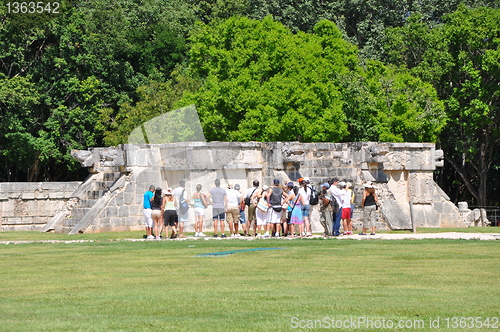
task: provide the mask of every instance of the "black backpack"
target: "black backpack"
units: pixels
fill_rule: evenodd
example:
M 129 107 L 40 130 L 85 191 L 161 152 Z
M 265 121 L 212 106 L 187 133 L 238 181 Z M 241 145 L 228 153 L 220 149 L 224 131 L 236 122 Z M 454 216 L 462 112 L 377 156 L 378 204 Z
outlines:
M 310 188 L 312 191 L 310 198 L 309 204 L 312 205 L 317 205 L 319 201 L 318 195 L 316 190 L 315 190 L 314 186 L 311 186 Z
M 333 213 L 337 214 L 339 212 L 340 208 L 339 204 L 336 198 L 334 197 L 332 197 L 332 201 L 331 199 L 330 203 L 333 209 Z
M 245 196 L 244 202 L 246 206 L 250 206 L 251 202 L 251 198 L 257 189 L 258 188 L 255 188 L 250 196 L 246 197 Z

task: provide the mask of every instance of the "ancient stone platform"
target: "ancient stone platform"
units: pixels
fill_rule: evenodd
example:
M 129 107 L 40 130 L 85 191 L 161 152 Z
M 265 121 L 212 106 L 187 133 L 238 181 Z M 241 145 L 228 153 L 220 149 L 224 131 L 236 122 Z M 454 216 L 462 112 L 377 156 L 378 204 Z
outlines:
M 208 193 L 217 178 L 221 179 L 222 187 L 239 183 L 243 193 L 255 179 L 269 186 L 274 178 L 284 181 L 295 181 L 301 177 L 310 177 L 315 187 L 333 177 L 353 183 L 356 195 L 354 221 L 359 221 L 361 217 L 360 205 L 364 181 L 373 181 L 381 200 L 380 225 L 393 229 L 410 229 L 414 227 L 467 227 L 456 207 L 433 180 L 433 170 L 443 165 L 443 153 L 432 143 L 384 143 L 366 142 L 344 143 L 254 142 L 184 142 L 165 144 L 129 144 L 108 148 L 98 148 L 82 151 L 74 151 L 74 156 L 91 172 L 89 178 L 75 190 L 67 204 L 45 226 L 43 230 L 69 233 L 135 230 L 143 229 L 142 196 L 151 184 L 162 188 L 177 187 L 181 179 L 187 182 L 186 190 L 191 195 L 198 183 L 203 186 L 202 192 Z M 320 231 L 317 207 L 312 214 L 313 230 Z M 204 229 L 211 229 L 211 206 L 206 211 Z M 195 213 L 190 209 L 187 231 L 192 231 Z

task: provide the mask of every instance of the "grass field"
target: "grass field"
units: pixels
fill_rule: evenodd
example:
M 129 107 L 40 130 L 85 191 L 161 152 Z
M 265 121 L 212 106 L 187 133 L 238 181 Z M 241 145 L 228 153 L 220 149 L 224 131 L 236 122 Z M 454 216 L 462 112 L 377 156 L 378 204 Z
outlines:
M 0 244 L 0 331 L 11 331 L 280 331 L 321 328 L 326 330 L 336 324 L 339 330 L 382 330 L 402 324 L 402 330 L 436 330 L 438 322 L 440 330 L 477 330 L 481 327 L 500 327 L 500 286 L 500 241 L 452 240 L 349 241 L 330 239 L 227 241 L 204 240 L 131 242 L 118 239 L 140 237 L 142 233 L 108 233 L 75 235 L 2 232 L 0 240 L 93 240 L 93 242 Z M 240 252 L 222 257 L 195 257 L 199 254 L 257 248 L 280 248 L 284 249 Z

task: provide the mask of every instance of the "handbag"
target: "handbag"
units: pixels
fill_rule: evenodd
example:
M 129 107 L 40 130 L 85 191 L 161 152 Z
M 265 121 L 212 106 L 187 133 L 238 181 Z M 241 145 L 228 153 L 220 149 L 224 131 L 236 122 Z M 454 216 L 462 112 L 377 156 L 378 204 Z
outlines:
M 290 224 L 292 214 L 293 210 L 294 209 L 299 197 L 298 194 L 293 205 L 292 209 L 289 212 L 288 210 L 287 217 L 287 223 Z
M 265 212 L 267 212 L 269 207 L 267 202 L 264 197 L 261 197 L 257 205 L 257 207 L 260 211 Z

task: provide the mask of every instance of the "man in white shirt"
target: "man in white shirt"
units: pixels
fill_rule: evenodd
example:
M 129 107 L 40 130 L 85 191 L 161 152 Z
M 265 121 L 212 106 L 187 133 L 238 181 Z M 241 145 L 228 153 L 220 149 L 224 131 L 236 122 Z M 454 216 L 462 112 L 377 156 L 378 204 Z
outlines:
M 226 220 L 229 225 L 231 237 L 239 237 L 238 229 L 239 215 L 239 207 L 242 199 L 242 195 L 239 191 L 234 189 L 229 185 L 227 191 L 226 189 L 227 201 Z M 238 187 L 239 189 L 239 184 Z
M 184 223 L 188 221 L 188 217 L 189 215 L 188 211 L 182 213 L 180 206 L 183 199 L 187 204 L 188 200 L 188 195 L 186 190 L 185 187 L 186 184 L 184 180 L 181 180 L 179 186 L 173 190 L 173 194 L 175 198 L 179 205 L 178 209 L 177 209 L 179 225 L 179 237 L 181 238 L 185 238 L 185 235 L 183 233 L 184 227 Z
M 333 230 L 332 235 L 335 236 L 339 236 L 340 234 L 340 224 L 342 213 L 342 206 L 343 202 L 342 197 L 342 192 L 338 187 L 339 181 L 337 177 L 332 180 L 332 184 L 329 190 L 328 190 L 332 196 L 337 202 L 339 206 L 340 207 L 338 212 L 337 213 L 333 212 Z

